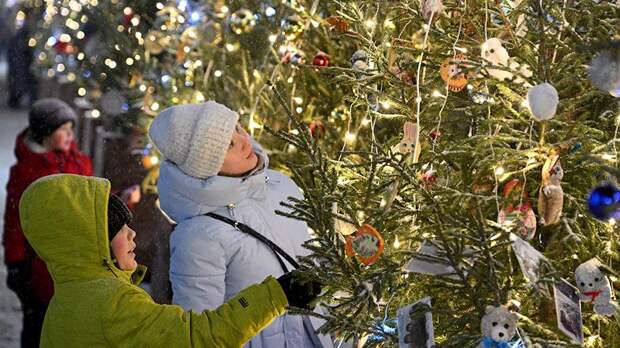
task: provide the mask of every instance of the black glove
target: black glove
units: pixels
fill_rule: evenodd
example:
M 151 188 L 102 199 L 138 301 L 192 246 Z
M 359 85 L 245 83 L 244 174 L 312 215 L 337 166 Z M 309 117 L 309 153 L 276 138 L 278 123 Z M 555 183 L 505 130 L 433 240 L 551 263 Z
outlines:
M 288 302 L 290 306 L 312 310 L 315 306 L 311 303 L 316 300 L 318 296 L 321 292 L 322 284 L 316 281 L 306 279 L 302 278 L 302 272 L 295 270 L 283 275 L 277 279 L 286 295 Z
M 30 280 L 29 267 L 27 262 L 23 261 L 21 262 L 7 264 L 7 268 L 8 272 L 6 283 L 8 288 L 15 292 L 18 296 L 22 302 L 26 300 L 29 293 L 29 284 Z

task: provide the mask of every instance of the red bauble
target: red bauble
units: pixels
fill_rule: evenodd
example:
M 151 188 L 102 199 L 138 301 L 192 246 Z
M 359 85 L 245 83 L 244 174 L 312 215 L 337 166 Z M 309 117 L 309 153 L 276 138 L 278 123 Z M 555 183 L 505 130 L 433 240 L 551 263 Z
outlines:
M 319 52 L 314 56 L 312 64 L 315 66 L 321 67 L 325 67 L 329 66 L 330 60 L 330 56 L 323 52 Z
M 430 136 L 432 140 L 437 140 L 442 135 L 441 131 L 437 130 L 435 130 L 430 133 Z
M 70 54 L 74 52 L 74 48 L 70 43 L 66 42 L 57 41 L 53 46 L 57 53 L 62 54 Z
M 134 14 L 133 10 L 128 10 L 130 11 L 123 12 L 123 16 L 121 21 L 124 26 L 129 26 L 133 18 Z
M 318 120 L 313 120 L 308 126 L 312 137 L 316 140 L 322 139 L 326 133 L 326 129 L 322 121 Z

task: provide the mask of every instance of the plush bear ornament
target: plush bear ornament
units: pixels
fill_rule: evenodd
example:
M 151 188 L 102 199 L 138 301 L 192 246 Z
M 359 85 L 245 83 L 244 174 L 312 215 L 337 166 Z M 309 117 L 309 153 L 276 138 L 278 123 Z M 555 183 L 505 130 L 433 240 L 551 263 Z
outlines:
M 580 292 L 579 297 L 582 302 L 592 303 L 595 312 L 600 315 L 611 316 L 616 313 L 618 306 L 616 302 L 612 301 L 612 293 L 610 281 L 603 271 L 607 268 L 598 259 L 593 258 L 578 266 L 575 272 L 575 279 Z
M 510 347 L 508 342 L 513 338 L 517 331 L 518 315 L 505 306 L 487 306 L 485 313 L 481 320 L 481 329 L 484 337 L 479 347 L 480 348 L 508 348 Z

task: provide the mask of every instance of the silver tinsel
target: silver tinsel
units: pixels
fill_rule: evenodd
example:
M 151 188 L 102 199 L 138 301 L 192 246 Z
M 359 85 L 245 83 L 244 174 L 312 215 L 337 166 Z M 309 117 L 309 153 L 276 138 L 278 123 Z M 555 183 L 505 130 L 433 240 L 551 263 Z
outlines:
M 598 88 L 611 94 L 616 97 L 620 97 L 620 48 L 613 48 L 601 51 L 594 56 L 588 69 L 589 77 L 593 84 Z

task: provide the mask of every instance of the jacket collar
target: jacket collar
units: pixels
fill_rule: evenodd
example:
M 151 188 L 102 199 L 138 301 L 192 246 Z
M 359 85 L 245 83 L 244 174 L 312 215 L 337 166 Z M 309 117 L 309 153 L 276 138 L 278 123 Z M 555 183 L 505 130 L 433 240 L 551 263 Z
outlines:
M 30 138 L 29 130 L 28 128 L 24 130 L 17 136 L 15 144 L 15 155 L 18 160 L 21 161 L 27 162 L 39 159 L 44 159 L 51 162 L 57 155 L 68 155 L 77 152 L 77 144 L 74 140 L 71 145 L 71 148 L 66 152 L 47 151 L 44 147 Z
M 178 222 L 196 216 L 205 214 L 225 207 L 242 205 L 248 199 L 262 202 L 266 197 L 266 184 L 267 176 L 266 171 L 268 167 L 269 160 L 267 155 L 259 144 L 253 140 L 253 148 L 264 164 L 246 177 L 236 177 L 214 176 L 204 179 L 195 178 L 184 173 L 173 163 L 165 160 L 161 165 L 158 186 L 161 208 L 169 217 Z

